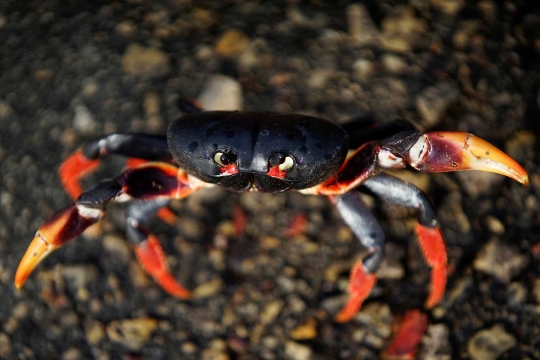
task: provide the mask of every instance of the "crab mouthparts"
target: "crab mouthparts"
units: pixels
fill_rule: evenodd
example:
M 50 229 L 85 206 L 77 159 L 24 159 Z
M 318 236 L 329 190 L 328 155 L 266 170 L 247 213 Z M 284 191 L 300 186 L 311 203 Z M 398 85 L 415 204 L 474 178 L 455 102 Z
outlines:
M 221 178 L 218 184 L 232 191 L 239 192 L 266 192 L 270 193 L 287 191 L 292 187 L 281 179 L 275 178 L 262 173 L 245 172 Z

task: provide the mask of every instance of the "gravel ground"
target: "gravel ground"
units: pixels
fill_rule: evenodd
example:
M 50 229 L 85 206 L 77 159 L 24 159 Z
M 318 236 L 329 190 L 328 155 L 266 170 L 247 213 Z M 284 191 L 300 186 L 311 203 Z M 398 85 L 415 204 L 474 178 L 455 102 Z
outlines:
M 420 1 L 312 2 L 202 1 L 183 0 L 155 2 L 138 0 L 109 3 L 99 0 L 84 2 L 38 1 L 32 2 L 0 1 L 0 353 L 0 359 L 275 359 L 377 359 L 391 339 L 393 323 L 409 309 L 420 308 L 427 294 L 429 275 L 413 236 L 414 213 L 370 200 L 386 231 L 389 242 L 380 281 L 360 313 L 349 324 L 336 324 L 332 319 L 343 303 L 348 270 L 362 249 L 326 199 L 299 195 L 231 194 L 219 189 L 202 192 L 172 206 L 181 218 L 174 228 L 153 220 L 151 225 L 165 247 L 174 275 L 195 292 L 195 299 L 185 302 L 170 297 L 143 273 L 123 239 L 123 206 L 112 206 L 103 223 L 49 257 L 19 292 L 13 285 L 14 271 L 36 230 L 45 219 L 70 202 L 55 172 L 63 159 L 83 143 L 103 134 L 132 131 L 164 132 L 168 123 L 181 115 L 177 101 L 182 97 L 200 98 L 206 108 L 237 108 L 307 113 L 339 121 L 368 114 L 381 123 L 397 117 L 411 120 L 421 129 L 470 131 L 506 150 L 529 171 L 532 186 L 524 187 L 500 176 L 472 173 L 426 175 L 403 171 L 405 177 L 427 191 L 436 208 L 447 241 L 450 267 L 448 290 L 442 304 L 429 313 L 429 326 L 418 357 L 424 359 L 540 359 L 540 179 L 538 147 L 540 104 L 540 12 L 526 1 Z M 309 221 L 305 234 L 290 238 L 285 234 L 292 218 L 303 213 Z M 89 177 L 86 186 L 122 170 L 122 161 L 109 159 L 106 169 Z M 248 220 L 244 234 L 236 236 L 232 214 L 241 208 Z

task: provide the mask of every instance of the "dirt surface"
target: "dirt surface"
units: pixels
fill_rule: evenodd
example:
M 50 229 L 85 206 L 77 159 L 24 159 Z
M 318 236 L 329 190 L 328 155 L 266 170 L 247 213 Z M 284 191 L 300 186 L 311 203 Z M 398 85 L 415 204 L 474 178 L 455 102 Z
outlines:
M 347 324 L 336 324 L 333 317 L 343 304 L 349 268 L 363 251 L 326 199 L 294 194 L 231 194 L 216 188 L 172 205 L 180 219 L 174 227 L 153 220 L 150 225 L 164 245 L 173 274 L 197 294 L 195 299 L 183 302 L 166 294 L 142 272 L 123 236 L 125 205 L 112 205 L 104 222 L 46 259 L 20 292 L 13 286 L 14 271 L 40 223 L 70 202 L 55 172 L 64 159 L 85 142 L 104 134 L 129 131 L 163 133 L 168 123 L 181 115 L 178 102 L 181 97 L 200 98 L 207 108 L 227 107 L 318 115 L 340 122 L 355 116 L 371 115 L 379 123 L 399 117 L 411 120 L 421 129 L 470 131 L 512 154 L 528 170 L 532 184 L 527 188 L 501 176 L 474 173 L 419 175 L 409 171 L 401 172 L 427 192 L 434 203 L 448 246 L 449 282 L 445 300 L 429 313 L 428 331 L 418 356 L 424 359 L 540 359 L 540 177 L 538 152 L 540 61 L 540 12 L 526 1 L 399 1 L 366 1 L 364 5 L 340 2 L 172 1 L 164 2 L 136 1 L 107 3 L 99 0 L 86 2 L 34 1 L 0 1 L 0 339 L 0 359 L 277 359 L 378 359 L 392 337 L 392 324 L 409 309 L 422 308 L 429 286 L 429 271 L 422 259 L 414 235 L 415 213 L 370 200 L 388 236 L 387 259 L 376 287 L 360 313 Z M 110 158 L 105 169 L 89 177 L 86 186 L 121 172 L 123 162 Z M 298 213 L 309 219 L 305 233 L 291 238 L 286 231 Z M 248 215 L 244 233 L 236 234 L 233 213 Z

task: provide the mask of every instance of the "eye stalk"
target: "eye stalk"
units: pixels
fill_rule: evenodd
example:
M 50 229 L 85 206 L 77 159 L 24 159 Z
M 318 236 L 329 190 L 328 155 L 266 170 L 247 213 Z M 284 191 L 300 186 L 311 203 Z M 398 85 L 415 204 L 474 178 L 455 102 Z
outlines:
M 285 171 L 293 167 L 295 163 L 295 161 L 293 157 L 289 155 L 280 152 L 276 152 L 271 155 L 268 160 L 269 166 L 269 170 L 267 175 L 274 177 L 280 178 L 284 178 L 286 174 Z
M 231 150 L 224 151 L 218 151 L 214 153 L 213 158 L 214 161 L 220 168 L 221 175 L 232 175 L 238 173 L 237 165 L 236 165 L 238 158 L 237 153 Z
M 221 167 L 225 167 L 236 164 L 237 159 L 237 155 L 234 151 L 230 150 L 232 151 L 218 151 L 214 153 L 213 159 L 215 163 Z

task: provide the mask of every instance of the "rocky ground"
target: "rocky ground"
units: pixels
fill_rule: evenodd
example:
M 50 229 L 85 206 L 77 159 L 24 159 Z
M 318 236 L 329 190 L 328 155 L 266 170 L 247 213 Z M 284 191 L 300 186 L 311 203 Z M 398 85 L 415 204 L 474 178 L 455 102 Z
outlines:
M 174 275 L 196 293 L 192 301 L 180 301 L 164 293 L 139 267 L 123 237 L 123 206 L 112 206 L 104 222 L 46 259 L 20 292 L 13 285 L 14 271 L 36 230 L 45 219 L 70 202 L 55 173 L 64 158 L 85 142 L 103 134 L 129 131 L 163 133 L 170 121 L 181 115 L 178 104 L 182 97 L 199 98 L 206 108 L 237 108 L 313 114 L 341 122 L 353 116 L 370 115 L 379 123 L 398 117 L 408 119 L 422 129 L 470 131 L 507 151 L 528 170 L 532 184 L 527 188 L 500 176 L 476 173 L 421 175 L 406 171 L 401 173 L 428 193 L 436 208 L 448 246 L 450 270 L 447 296 L 429 315 L 429 325 L 418 356 L 422 359 L 540 359 L 540 172 L 538 168 L 540 12 L 526 1 L 478 1 L 427 0 L 350 2 L 162 1 L 94 2 L 31 1 L 0 1 L 0 359 L 281 359 L 377 359 L 392 337 L 394 324 L 408 309 L 421 308 L 428 289 L 429 273 L 414 238 L 415 213 L 371 200 L 371 205 L 384 226 L 389 242 L 380 281 L 360 313 L 349 324 L 337 324 L 332 319 L 343 303 L 349 268 L 362 250 L 326 199 L 299 195 L 230 194 L 219 189 L 198 193 L 172 207 L 181 218 L 173 228 L 157 221 L 150 224 L 165 247 Z M 122 162 L 112 158 L 105 169 L 89 177 L 86 186 L 122 170 Z M 305 233 L 289 238 L 287 228 L 298 213 L 309 219 Z M 244 233 L 237 235 L 233 213 L 248 215 Z

